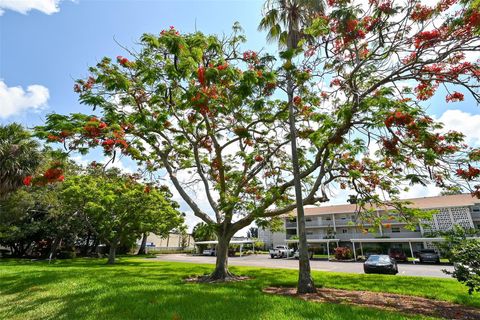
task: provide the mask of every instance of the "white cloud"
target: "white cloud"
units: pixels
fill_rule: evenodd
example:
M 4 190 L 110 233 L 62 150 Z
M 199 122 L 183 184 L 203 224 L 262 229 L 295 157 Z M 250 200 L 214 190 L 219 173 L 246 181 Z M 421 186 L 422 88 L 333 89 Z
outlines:
M 8 87 L 4 81 L 0 80 L 0 118 L 6 118 L 25 111 L 29 109 L 39 109 L 46 106 L 49 98 L 49 89 L 41 85 L 32 85 L 28 86 L 26 92 L 21 86 L 13 87 Z
M 442 189 L 432 184 L 425 186 L 419 184 L 415 184 L 417 185 L 409 186 L 407 191 L 401 191 L 400 196 L 401 199 L 408 199 L 415 198 L 428 197 L 437 196 L 441 193 Z
M 130 174 L 134 173 L 136 168 L 127 164 L 125 164 L 123 160 L 122 162 L 122 158 L 118 159 L 118 158 L 113 161 L 110 157 L 104 156 L 101 158 L 97 158 L 89 156 L 85 156 L 77 154 L 69 158 L 77 164 L 86 167 L 92 163 L 93 160 L 104 165 L 106 164 L 107 169 L 111 168 L 115 168 L 119 169 L 122 173 Z
M 59 12 L 60 11 L 59 4 L 62 0 L 0 0 L 0 15 L 2 15 L 5 10 L 10 10 L 25 14 L 32 10 L 37 10 L 42 12 L 48 15 Z
M 453 110 L 446 110 L 438 120 L 444 124 L 444 131 L 452 130 L 461 132 L 466 136 L 465 139 L 467 144 L 475 147 L 480 145 L 480 130 L 477 128 L 480 128 L 480 115 L 475 115 L 457 109 Z

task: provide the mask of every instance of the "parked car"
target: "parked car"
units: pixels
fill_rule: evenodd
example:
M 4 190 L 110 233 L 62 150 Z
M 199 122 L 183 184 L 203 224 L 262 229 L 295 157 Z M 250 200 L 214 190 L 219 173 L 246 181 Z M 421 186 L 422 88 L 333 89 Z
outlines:
M 280 245 L 275 247 L 274 248 L 269 250 L 269 253 L 272 259 L 275 258 L 281 258 L 285 257 L 286 258 L 292 255 L 293 253 L 293 249 L 289 249 L 288 246 L 284 245 Z
M 408 258 L 403 250 L 398 248 L 390 248 L 388 254 L 391 258 L 395 259 L 395 261 L 400 262 L 407 262 L 408 260 Z
M 294 254 L 294 258 L 297 259 L 299 259 L 299 250 L 296 250 Z M 309 259 L 312 259 L 314 254 L 313 251 L 308 251 L 308 255 Z
M 398 267 L 396 261 L 387 255 L 371 255 L 364 263 L 364 271 L 366 274 L 371 273 L 385 273 L 394 275 L 398 273 Z
M 366 252 L 365 254 L 365 258 L 367 259 L 372 255 L 377 255 L 380 253 L 376 252 Z
M 435 250 L 431 249 L 421 249 L 419 253 L 419 259 L 420 263 L 430 262 L 431 263 L 435 263 L 439 264 L 440 262 L 440 257 L 438 253 Z
M 216 249 L 214 248 L 209 248 L 211 249 L 207 249 L 203 250 L 203 255 L 214 256 L 216 255 Z

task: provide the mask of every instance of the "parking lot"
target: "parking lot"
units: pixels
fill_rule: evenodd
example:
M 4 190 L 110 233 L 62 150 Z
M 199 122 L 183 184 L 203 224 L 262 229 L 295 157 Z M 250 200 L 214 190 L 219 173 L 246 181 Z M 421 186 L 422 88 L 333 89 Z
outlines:
M 298 260 L 292 259 L 271 259 L 269 255 L 262 254 L 251 255 L 240 257 L 229 257 L 229 265 L 238 266 L 251 266 L 269 268 L 277 268 L 298 269 Z M 451 277 L 442 272 L 442 268 L 452 271 L 453 267 L 449 265 L 418 264 L 406 263 L 398 263 L 399 275 L 412 276 L 420 276 L 444 278 Z M 312 270 L 337 272 L 358 273 L 363 273 L 363 263 L 359 262 L 331 262 L 323 260 L 311 260 L 311 266 Z M 163 254 L 154 259 L 161 261 L 169 261 L 193 263 L 215 264 L 215 257 L 209 256 L 196 256 L 184 254 Z

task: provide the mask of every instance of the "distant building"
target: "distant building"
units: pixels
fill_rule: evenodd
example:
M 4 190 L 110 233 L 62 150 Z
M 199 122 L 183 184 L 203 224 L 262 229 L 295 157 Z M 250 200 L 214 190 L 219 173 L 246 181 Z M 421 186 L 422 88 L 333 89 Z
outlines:
M 170 233 L 167 237 L 163 237 L 153 234 L 149 234 L 147 238 L 147 248 L 155 250 L 174 250 L 193 249 L 194 245 L 193 237 L 189 234 L 183 235 L 182 234 Z M 141 242 L 141 238 L 138 242 L 139 246 Z
M 281 245 L 285 244 L 286 236 L 285 231 L 277 232 L 273 232 L 268 229 L 264 229 L 260 227 L 259 226 L 258 233 L 258 237 L 260 241 L 262 241 L 267 249 L 271 248 L 277 245 Z
M 359 239 L 372 239 L 367 242 L 381 243 L 383 239 L 394 247 L 401 247 L 408 243 L 407 239 L 412 239 L 411 244 L 415 250 L 431 246 L 428 240 L 429 236 L 436 231 L 448 231 L 456 224 L 466 229 L 480 228 L 480 200 L 472 197 L 469 193 L 468 194 L 452 195 L 409 199 L 404 200 L 411 202 L 411 207 L 427 210 L 435 209 L 439 211 L 430 221 L 424 221 L 423 225 L 419 225 L 413 230 L 405 229 L 406 223 L 396 220 L 395 214 L 389 214 L 387 209 L 377 209 L 378 215 L 389 215 L 389 219 L 381 222 L 384 226 L 380 226 L 377 232 L 371 232 L 367 229 L 372 225 L 359 224 L 356 204 L 335 205 L 311 208 L 305 208 L 307 238 L 310 243 L 323 243 L 328 239 L 337 239 L 338 245 L 351 247 L 353 242 Z M 284 244 L 290 239 L 295 239 L 297 235 L 297 225 L 296 216 L 285 217 L 285 231 L 280 233 L 259 229 L 259 238 L 270 246 Z M 400 239 L 396 245 L 394 239 Z

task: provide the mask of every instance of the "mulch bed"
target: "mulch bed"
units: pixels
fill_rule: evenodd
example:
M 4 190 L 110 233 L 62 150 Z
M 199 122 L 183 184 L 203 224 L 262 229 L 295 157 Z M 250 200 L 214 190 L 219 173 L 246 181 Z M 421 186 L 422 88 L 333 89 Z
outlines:
M 209 279 L 209 275 L 204 275 L 206 276 L 197 276 L 191 277 L 184 279 L 185 282 L 190 283 L 217 283 L 234 282 L 243 281 L 252 279 L 252 278 L 245 276 L 237 276 L 229 277 L 225 279 L 221 280 L 211 280 Z
M 357 291 L 334 289 L 324 288 L 318 289 L 316 293 L 296 295 L 296 288 L 288 288 L 270 287 L 262 290 L 267 293 L 283 295 L 296 297 L 308 301 L 328 303 L 342 303 L 355 305 L 365 307 L 369 307 L 411 314 L 430 316 L 448 319 L 477 320 L 480 319 L 480 309 L 447 302 L 420 297 L 397 294 L 365 291 Z

